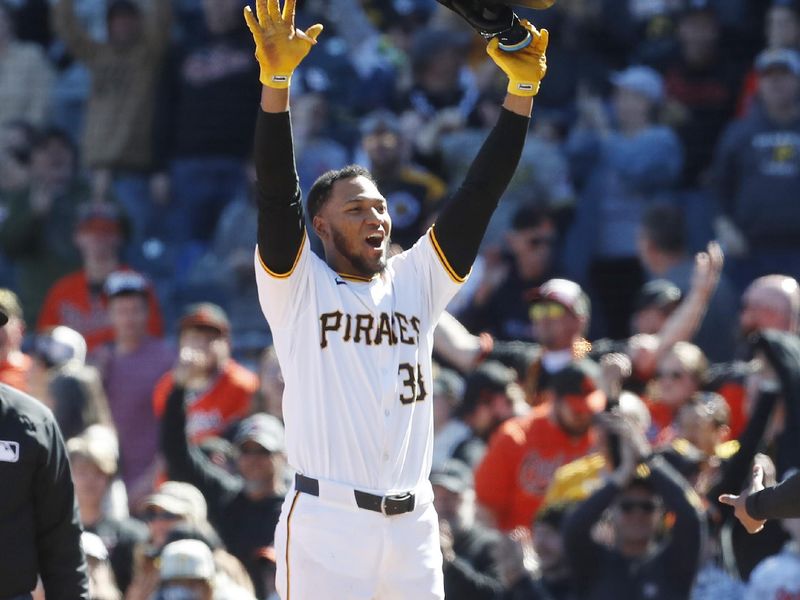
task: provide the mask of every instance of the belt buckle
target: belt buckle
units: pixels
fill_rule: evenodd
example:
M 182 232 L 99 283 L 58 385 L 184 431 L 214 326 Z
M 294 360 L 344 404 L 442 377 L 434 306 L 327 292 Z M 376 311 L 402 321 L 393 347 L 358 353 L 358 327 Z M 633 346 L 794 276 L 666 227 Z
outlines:
M 381 500 L 381 512 L 386 516 L 392 516 L 397 514 L 401 514 L 401 512 L 396 510 L 391 510 L 387 503 L 390 501 L 400 503 L 405 502 L 409 500 L 413 500 L 413 495 L 410 491 L 405 493 L 392 495 L 383 496 Z M 411 511 L 402 511 L 406 513 Z

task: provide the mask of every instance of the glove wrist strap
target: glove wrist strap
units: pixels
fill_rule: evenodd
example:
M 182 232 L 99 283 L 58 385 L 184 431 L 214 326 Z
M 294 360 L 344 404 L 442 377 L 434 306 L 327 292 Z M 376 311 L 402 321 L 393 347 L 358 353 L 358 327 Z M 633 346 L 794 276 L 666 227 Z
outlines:
M 291 80 L 291 73 L 287 74 L 264 74 L 261 78 L 261 83 L 266 86 L 277 89 L 285 89 L 289 87 Z
M 538 93 L 540 85 L 539 82 L 535 82 L 510 79 L 507 89 L 508 93 L 517 96 L 530 97 L 534 96 Z

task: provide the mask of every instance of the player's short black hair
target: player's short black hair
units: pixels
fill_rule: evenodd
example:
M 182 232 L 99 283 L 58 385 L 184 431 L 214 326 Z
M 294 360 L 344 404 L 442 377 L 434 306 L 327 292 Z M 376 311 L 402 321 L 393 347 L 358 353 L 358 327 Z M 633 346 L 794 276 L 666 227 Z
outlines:
M 675 206 L 664 204 L 656 204 L 645 211 L 641 224 L 644 235 L 658 250 L 671 254 L 683 254 L 687 247 L 685 218 L 681 209 Z
M 310 218 L 313 219 L 325 203 L 329 198 L 333 187 L 337 181 L 362 176 L 375 183 L 375 180 L 371 173 L 363 166 L 352 164 L 337 170 L 330 170 L 320 176 L 311 187 L 307 197 L 307 208 Z

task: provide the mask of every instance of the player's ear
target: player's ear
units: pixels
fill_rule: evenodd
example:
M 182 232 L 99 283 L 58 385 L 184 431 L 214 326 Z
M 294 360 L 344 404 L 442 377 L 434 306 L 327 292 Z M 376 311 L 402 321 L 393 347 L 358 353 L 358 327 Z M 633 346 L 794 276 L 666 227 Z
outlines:
M 329 235 L 329 227 L 327 221 L 319 215 L 315 215 L 312 220 L 312 226 L 315 232 L 320 239 L 326 240 Z

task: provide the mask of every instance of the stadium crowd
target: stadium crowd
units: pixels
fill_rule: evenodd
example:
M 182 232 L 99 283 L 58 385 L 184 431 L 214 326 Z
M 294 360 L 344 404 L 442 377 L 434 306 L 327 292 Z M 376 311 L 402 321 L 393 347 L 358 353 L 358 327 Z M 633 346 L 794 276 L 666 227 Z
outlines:
M 751 537 L 717 497 L 746 488 L 756 463 L 774 483 L 800 467 L 800 154 L 800 2 L 793 0 L 560 0 L 547 11 L 517 11 L 551 32 L 548 65 L 521 163 L 490 227 L 478 264 L 436 329 L 436 375 L 427 392 L 435 414 L 432 474 L 448 598 L 459 600 L 783 599 L 800 597 L 800 520 L 773 522 Z M 253 268 L 256 221 L 252 144 L 260 87 L 252 40 L 242 17 L 243 0 L 4 0 L 0 5 L 0 306 L 12 319 L 0 332 L 0 380 L 30 393 L 52 409 L 67 441 L 95 600 L 170 598 L 276 598 L 274 530 L 289 481 L 281 419 L 282 376 L 258 301 Z M 394 250 L 408 248 L 430 226 L 496 118 L 506 83 L 485 55 L 484 41 L 432 0 L 299 0 L 298 24 L 325 23 L 325 34 L 292 79 L 296 167 L 304 190 L 323 172 L 355 162 L 369 167 L 389 204 Z

